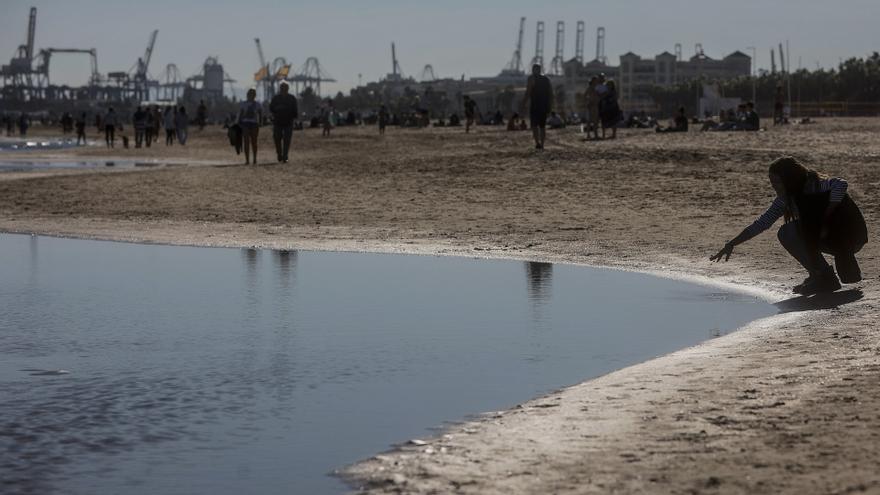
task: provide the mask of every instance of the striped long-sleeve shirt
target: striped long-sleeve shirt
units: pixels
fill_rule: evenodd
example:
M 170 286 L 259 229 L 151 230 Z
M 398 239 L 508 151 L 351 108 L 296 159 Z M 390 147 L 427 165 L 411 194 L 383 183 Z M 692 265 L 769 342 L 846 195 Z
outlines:
M 786 207 L 785 199 L 778 195 L 768 209 L 749 226 L 746 230 L 749 239 L 770 228 L 778 219 L 784 215 Z M 828 179 L 823 179 L 816 182 L 808 181 L 803 192 L 808 194 L 817 193 L 830 192 L 829 199 L 830 203 L 839 203 L 843 200 L 848 188 L 848 184 L 844 179 L 838 178 L 832 178 Z M 793 213 L 797 216 L 797 212 Z

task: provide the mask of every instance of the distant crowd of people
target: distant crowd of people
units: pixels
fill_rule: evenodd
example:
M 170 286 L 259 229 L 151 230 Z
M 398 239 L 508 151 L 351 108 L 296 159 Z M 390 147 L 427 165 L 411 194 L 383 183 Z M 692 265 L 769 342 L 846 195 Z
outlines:
M 277 162 L 288 163 L 293 131 L 305 127 L 320 128 L 322 137 L 330 137 L 336 127 L 342 125 L 376 125 L 380 135 L 384 135 L 388 126 L 411 127 L 462 127 L 469 134 L 476 125 L 506 126 L 507 131 L 522 131 L 531 130 L 536 150 L 544 149 L 547 129 L 560 129 L 579 123 L 586 140 L 616 139 L 618 127 L 652 129 L 659 133 L 687 133 L 693 123 L 700 123 L 702 131 L 758 131 L 762 123 L 753 102 L 742 103 L 737 109 L 721 110 L 717 118 L 706 116 L 705 120 L 689 119 L 685 107 L 680 107 L 668 125 L 663 125 L 642 110 L 625 116 L 620 104 L 617 84 L 602 73 L 592 77 L 583 93 L 583 108 L 577 112 L 564 112 L 554 108 L 556 94 L 551 81 L 540 64 L 534 64 L 526 81 L 526 90 L 519 109 L 507 117 L 498 109 L 485 113 L 481 112 L 477 100 L 469 95 L 461 95 L 461 112 L 433 119 L 416 96 L 408 111 L 398 106 L 394 113 L 385 105 L 364 115 L 353 110 L 341 113 L 329 98 L 320 101 L 316 108 L 304 115 L 287 82 L 281 82 L 279 92 L 268 102 L 258 102 L 256 89 L 251 88 L 235 114 L 229 114 L 224 124 L 230 143 L 238 154 L 245 153 L 245 164 L 257 163 L 259 132 L 262 125 L 271 124 Z M 207 120 L 207 108 L 202 100 L 193 120 L 184 106 L 139 106 L 123 119 L 112 107 L 94 115 L 94 124 L 98 132 L 102 133 L 107 147 L 113 148 L 120 137 L 125 148 L 129 147 L 128 135 L 120 135 L 124 121 L 132 126 L 134 148 L 150 147 L 160 141 L 164 129 L 165 145 L 188 144 L 189 126 L 194 123 L 203 129 Z M 87 113 L 75 118 L 68 112 L 59 119 L 64 133 L 76 131 L 76 144 L 86 144 Z M 12 135 L 17 127 L 21 136 L 25 136 L 31 121 L 25 112 L 16 117 L 9 114 L 3 115 L 8 135 Z M 774 124 L 785 123 L 782 86 L 778 86 L 774 101 Z

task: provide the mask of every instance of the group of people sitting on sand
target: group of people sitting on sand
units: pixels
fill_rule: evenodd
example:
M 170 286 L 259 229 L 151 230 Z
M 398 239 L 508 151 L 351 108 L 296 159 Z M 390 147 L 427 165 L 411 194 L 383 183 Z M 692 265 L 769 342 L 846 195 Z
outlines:
M 732 109 L 720 111 L 718 123 L 708 118 L 704 123 L 701 131 L 757 131 L 761 130 L 760 123 L 760 117 L 756 110 L 753 102 L 749 101 L 738 106 L 736 110 Z

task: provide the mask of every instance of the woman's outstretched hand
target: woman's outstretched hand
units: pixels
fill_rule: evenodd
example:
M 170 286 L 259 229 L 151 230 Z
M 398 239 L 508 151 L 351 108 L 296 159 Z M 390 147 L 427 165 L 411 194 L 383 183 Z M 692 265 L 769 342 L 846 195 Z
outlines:
M 730 243 L 726 243 L 722 249 L 714 255 L 710 257 L 710 261 L 717 262 L 724 258 L 724 261 L 728 261 L 732 253 L 734 246 Z

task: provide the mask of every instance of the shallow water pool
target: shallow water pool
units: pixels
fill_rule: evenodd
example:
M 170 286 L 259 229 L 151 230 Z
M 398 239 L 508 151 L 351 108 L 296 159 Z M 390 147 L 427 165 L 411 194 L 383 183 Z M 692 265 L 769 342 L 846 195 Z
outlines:
M 395 255 L 220 249 L 127 244 L 0 234 L 0 452 L 1 492 L 169 494 L 182 493 L 340 493 L 347 488 L 328 472 L 407 440 L 432 434 L 432 429 L 477 413 L 510 407 L 531 397 L 700 342 L 777 311 L 756 298 L 634 273 L 541 263 Z

